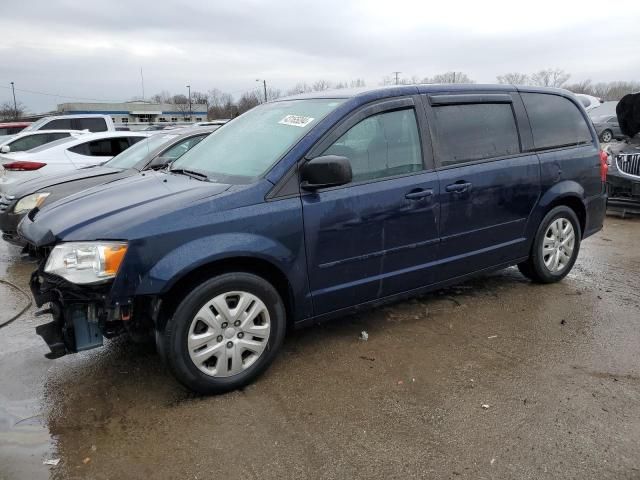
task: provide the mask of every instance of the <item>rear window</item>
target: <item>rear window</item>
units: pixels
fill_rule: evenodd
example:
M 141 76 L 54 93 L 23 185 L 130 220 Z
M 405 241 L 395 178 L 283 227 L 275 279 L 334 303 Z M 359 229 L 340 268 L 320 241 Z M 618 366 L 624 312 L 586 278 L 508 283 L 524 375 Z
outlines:
M 107 131 L 108 129 L 104 118 L 76 118 L 77 124 L 77 129 L 82 130 L 88 130 L 92 132 L 98 132 Z
M 535 149 L 538 150 L 573 146 L 592 142 L 591 133 L 582 114 L 576 105 L 568 99 L 558 95 L 533 93 L 522 93 L 521 95 L 530 121 Z
M 478 103 L 473 104 L 434 106 L 434 111 L 438 140 L 438 157 L 442 166 L 448 166 L 473 161 L 516 154 L 520 152 L 519 136 L 511 104 Z

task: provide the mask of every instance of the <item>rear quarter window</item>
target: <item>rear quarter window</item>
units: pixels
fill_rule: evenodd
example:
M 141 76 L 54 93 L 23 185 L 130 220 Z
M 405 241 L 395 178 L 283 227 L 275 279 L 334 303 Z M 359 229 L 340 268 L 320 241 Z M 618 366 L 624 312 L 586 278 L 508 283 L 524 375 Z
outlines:
M 521 95 L 530 121 L 535 149 L 537 150 L 566 147 L 589 143 L 593 141 L 589 128 L 583 115 L 576 105 L 568 99 L 558 95 L 533 93 L 522 93 Z
M 441 166 L 449 166 L 457 164 L 516 154 L 520 152 L 519 136 L 511 103 L 478 103 L 474 104 L 448 105 L 438 106 L 433 107 L 438 140 L 437 144 L 438 158 Z

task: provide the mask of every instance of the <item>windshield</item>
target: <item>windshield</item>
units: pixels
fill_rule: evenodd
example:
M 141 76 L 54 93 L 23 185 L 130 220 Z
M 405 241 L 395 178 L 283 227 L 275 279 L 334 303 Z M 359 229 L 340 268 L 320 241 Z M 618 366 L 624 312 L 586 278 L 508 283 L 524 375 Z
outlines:
M 177 135 L 167 135 L 162 134 L 149 137 L 137 143 L 124 151 L 107 162 L 106 162 L 104 166 L 123 169 L 132 168 L 139 162 L 145 158 L 150 152 L 154 151 L 159 147 L 177 137 Z
M 235 178 L 242 177 L 242 182 L 261 176 L 276 162 L 301 138 L 323 118 L 345 100 L 342 99 L 310 99 L 282 101 L 265 104 L 250 110 L 210 135 L 172 164 L 172 170 L 189 170 L 205 174 L 209 178 L 221 181 L 231 181 Z

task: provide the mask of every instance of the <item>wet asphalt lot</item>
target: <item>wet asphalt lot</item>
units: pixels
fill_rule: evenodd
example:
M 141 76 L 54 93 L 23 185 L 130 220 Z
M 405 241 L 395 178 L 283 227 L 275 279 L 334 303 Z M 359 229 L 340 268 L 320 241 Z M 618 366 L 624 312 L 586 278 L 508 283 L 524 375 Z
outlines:
M 153 350 L 118 339 L 99 349 L 49 362 L 42 355 L 48 350 L 32 328 L 47 319 L 35 319 L 33 306 L 13 324 L 0 329 L 0 479 L 63 478 L 295 479 L 397 478 L 640 479 L 640 221 L 608 217 L 605 230 L 585 242 L 573 273 L 559 285 L 533 286 L 512 268 L 433 294 L 294 333 L 287 338 L 282 353 L 265 376 L 247 389 L 218 397 L 195 397 L 184 390 L 167 374 Z M 0 241 L 0 277 L 25 288 L 33 265 L 19 259 L 18 250 Z M 0 283 L 0 323 L 25 305 L 22 294 Z M 44 459 L 61 459 L 57 466 L 43 466 Z M 370 335 L 366 342 L 357 338 L 363 329 Z

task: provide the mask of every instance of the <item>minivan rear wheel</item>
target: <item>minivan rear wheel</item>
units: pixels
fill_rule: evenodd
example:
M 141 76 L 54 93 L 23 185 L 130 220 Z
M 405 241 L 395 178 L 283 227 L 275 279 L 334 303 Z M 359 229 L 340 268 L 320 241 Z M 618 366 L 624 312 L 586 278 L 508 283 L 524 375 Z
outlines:
M 181 301 L 167 325 L 163 337 L 165 357 L 171 373 L 185 386 L 199 393 L 210 394 L 222 393 L 242 387 L 254 381 L 272 362 L 283 341 L 286 323 L 284 305 L 276 289 L 267 281 L 251 273 L 237 272 L 223 274 L 206 281 L 194 289 Z
M 536 234 L 529 259 L 517 266 L 522 274 L 533 281 L 540 283 L 553 283 L 561 280 L 570 272 L 578 256 L 581 238 L 580 224 L 574 211 L 566 206 L 557 206 L 547 213 L 540 225 Z

